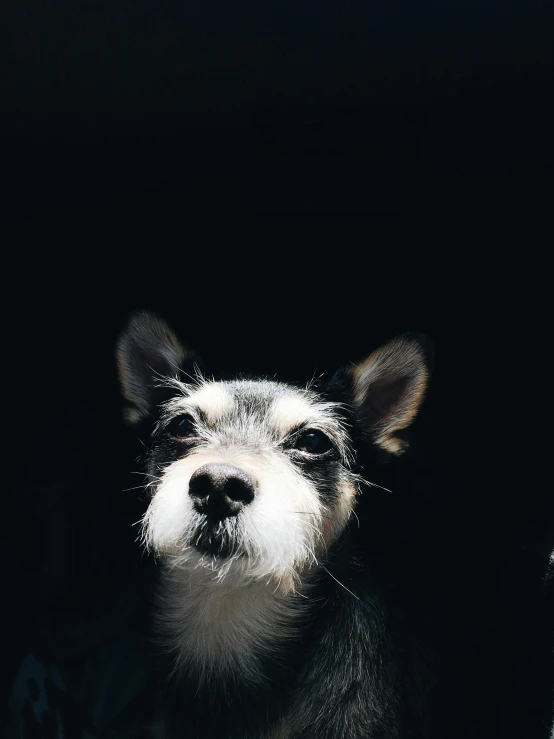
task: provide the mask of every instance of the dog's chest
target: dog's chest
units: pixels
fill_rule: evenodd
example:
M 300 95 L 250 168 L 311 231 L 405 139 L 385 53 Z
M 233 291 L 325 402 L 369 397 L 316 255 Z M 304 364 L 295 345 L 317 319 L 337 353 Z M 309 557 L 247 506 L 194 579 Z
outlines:
M 292 727 L 291 722 L 285 719 L 279 722 L 276 726 L 264 731 L 262 730 L 257 736 L 249 735 L 249 739 L 292 739 Z M 172 730 L 168 729 L 164 721 L 160 720 L 152 723 L 149 729 L 149 739 L 182 739 L 181 731 L 177 737 Z M 190 731 L 187 729 L 187 736 L 191 736 Z
M 296 708 L 294 711 L 289 709 L 289 713 L 284 717 L 274 726 L 265 731 L 260 737 L 260 739 L 293 739 L 295 723 L 293 720 Z
M 230 739 L 287 739 L 292 736 L 288 716 L 292 689 L 300 655 L 303 651 L 303 616 L 310 612 L 308 599 L 279 593 L 259 582 L 237 588 L 219 586 L 206 588 L 186 582 L 175 571 L 166 578 L 163 599 L 159 605 L 158 618 L 178 669 L 175 698 L 163 708 L 165 719 L 154 736 L 166 739 L 179 739 L 183 726 L 187 726 L 187 737 L 202 738 L 226 736 Z
M 290 734 L 287 723 L 286 721 L 283 721 L 275 728 L 263 734 L 259 739 L 290 739 Z
M 168 587 L 159 611 L 159 622 L 173 649 L 178 666 L 196 675 L 199 682 L 236 678 L 257 683 L 263 678 L 263 663 L 274 656 L 297 636 L 298 607 L 293 599 L 258 583 L 235 588 L 218 586 L 209 587 L 172 582 L 173 587 Z

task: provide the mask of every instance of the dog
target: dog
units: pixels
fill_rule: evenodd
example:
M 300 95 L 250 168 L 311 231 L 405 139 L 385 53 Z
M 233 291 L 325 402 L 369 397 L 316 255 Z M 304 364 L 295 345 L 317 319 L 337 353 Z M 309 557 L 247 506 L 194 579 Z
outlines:
M 170 660 L 155 734 L 166 739 L 391 739 L 426 736 L 426 665 L 379 583 L 378 542 L 395 529 L 379 520 L 377 500 L 386 500 L 390 492 L 372 484 L 367 474 L 377 465 L 408 449 L 407 431 L 421 407 L 429 381 L 432 346 L 426 335 L 414 333 L 399 336 L 355 364 L 341 368 L 325 383 L 322 378 L 304 385 L 259 378 L 209 379 L 200 373 L 198 356 L 184 346 L 164 321 L 148 311 L 134 314 L 118 341 L 116 354 L 126 422 L 140 435 L 148 432 L 147 487 L 151 498 L 142 523 L 141 539 L 161 564 L 155 628 Z

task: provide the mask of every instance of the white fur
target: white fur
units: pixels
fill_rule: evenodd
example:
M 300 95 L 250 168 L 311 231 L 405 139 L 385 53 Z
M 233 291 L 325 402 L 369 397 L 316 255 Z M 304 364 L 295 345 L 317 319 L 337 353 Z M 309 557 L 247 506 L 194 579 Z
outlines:
M 201 450 L 171 464 L 165 472 L 144 519 L 143 532 L 147 544 L 158 553 L 178 557 L 180 566 L 196 569 L 201 568 L 213 572 L 214 579 L 222 580 L 232 568 L 241 572 L 243 577 L 249 580 L 266 579 L 278 583 L 297 580 L 305 568 L 317 563 L 316 553 L 325 512 L 316 491 L 282 454 L 261 451 L 253 452 L 224 447 L 217 451 L 208 449 Z M 192 538 L 204 521 L 204 516 L 196 512 L 188 492 L 190 478 L 196 469 L 208 463 L 227 463 L 241 468 L 256 480 L 258 488 L 255 498 L 240 514 L 237 522 L 239 550 L 243 555 L 222 559 L 200 554 L 191 543 Z
M 284 436 L 293 428 L 306 422 L 310 417 L 314 415 L 314 408 L 306 399 L 297 395 L 285 395 L 278 398 L 273 402 L 271 412 L 271 421 L 276 430 Z
M 164 592 L 158 623 L 167 645 L 176 653 L 176 671 L 192 666 L 201 682 L 217 676 L 236 674 L 254 685 L 263 679 L 260 659 L 271 655 L 281 644 L 295 635 L 294 622 L 300 610 L 306 608 L 308 601 L 297 594 L 285 594 L 268 587 L 262 582 L 241 583 L 239 578 L 232 578 L 224 584 L 215 585 L 207 572 L 201 575 L 179 568 L 167 568 L 164 577 Z
M 203 411 L 209 421 L 215 422 L 233 409 L 234 405 L 233 396 L 225 387 L 222 383 L 208 383 L 203 385 L 197 390 L 189 396 L 188 402 L 199 408 Z

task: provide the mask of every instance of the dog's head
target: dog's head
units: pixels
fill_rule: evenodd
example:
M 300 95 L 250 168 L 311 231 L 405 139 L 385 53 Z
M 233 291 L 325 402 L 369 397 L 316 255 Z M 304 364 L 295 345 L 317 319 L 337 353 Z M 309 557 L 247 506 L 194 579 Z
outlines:
M 268 380 L 209 381 L 198 374 L 195 356 L 181 344 L 165 323 L 150 313 L 135 314 L 118 344 L 117 355 L 128 423 L 134 426 L 150 425 L 151 441 L 148 457 L 148 484 L 153 496 L 143 522 L 144 540 L 149 547 L 175 565 L 204 574 L 212 570 L 214 582 L 225 578 L 266 579 L 289 589 L 311 567 L 319 561 L 344 530 L 354 508 L 360 480 L 356 465 L 356 444 L 373 444 L 393 455 L 403 452 L 402 431 L 412 422 L 423 399 L 428 378 L 427 341 L 422 335 L 406 335 L 396 338 L 359 363 L 340 370 L 325 387 L 300 387 Z

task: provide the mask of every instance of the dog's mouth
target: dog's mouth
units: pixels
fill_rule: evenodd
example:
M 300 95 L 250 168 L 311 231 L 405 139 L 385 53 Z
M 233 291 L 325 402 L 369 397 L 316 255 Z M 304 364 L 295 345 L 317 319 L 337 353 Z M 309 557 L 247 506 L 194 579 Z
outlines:
M 221 522 L 210 522 L 208 519 L 197 531 L 193 537 L 191 543 L 199 552 L 220 558 L 227 558 L 237 554 L 238 550 L 236 539 L 230 531 L 228 526 L 226 526 Z

